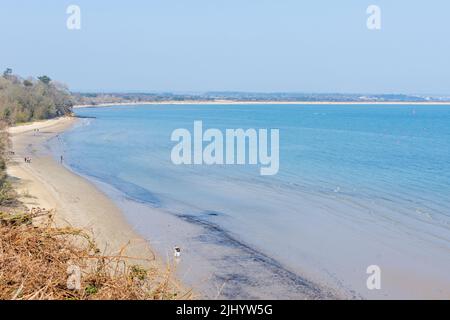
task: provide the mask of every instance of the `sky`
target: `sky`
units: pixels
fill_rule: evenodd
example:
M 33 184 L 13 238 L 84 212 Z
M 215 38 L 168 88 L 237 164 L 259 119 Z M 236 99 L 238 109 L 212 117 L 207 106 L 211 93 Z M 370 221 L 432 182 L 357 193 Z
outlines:
M 67 84 L 72 91 L 135 92 L 194 92 L 217 91 L 291 92 L 450 94 L 450 1 L 446 0 L 308 0 L 132 0 L 124 1 L 86 0 L 58 1 L 0 0 L 0 69 L 10 67 L 21 76 L 36 76 L 44 74 Z M 66 25 L 68 6 L 74 4 L 81 8 L 81 30 L 69 30 Z M 381 10 L 381 30 L 368 30 L 366 23 L 369 16 L 366 12 L 368 5 L 378 5 Z

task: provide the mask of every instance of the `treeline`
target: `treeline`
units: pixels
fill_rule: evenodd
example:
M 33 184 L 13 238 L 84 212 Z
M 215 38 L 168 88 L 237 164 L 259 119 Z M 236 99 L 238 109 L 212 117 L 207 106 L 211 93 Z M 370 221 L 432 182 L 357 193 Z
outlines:
M 171 101 L 173 102 L 196 101 L 211 101 L 215 100 L 206 96 L 194 94 L 184 94 L 162 93 L 73 93 L 76 105 L 94 105 L 122 103 L 140 103 L 145 102 L 154 103 Z
M 74 100 L 67 87 L 53 80 L 47 76 L 41 76 L 36 79 L 31 77 L 26 79 L 14 74 L 11 69 L 6 69 L 0 77 L 0 121 L 3 121 L 10 125 L 13 124 L 53 118 L 60 116 L 71 114 Z

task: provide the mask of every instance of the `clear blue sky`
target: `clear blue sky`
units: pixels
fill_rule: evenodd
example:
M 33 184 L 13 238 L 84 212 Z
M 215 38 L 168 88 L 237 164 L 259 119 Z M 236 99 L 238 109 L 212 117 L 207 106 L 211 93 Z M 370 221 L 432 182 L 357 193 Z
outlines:
M 72 90 L 91 91 L 202 91 L 215 90 L 307 92 L 427 93 L 450 94 L 450 0 L 309 0 L 139 0 L 118 1 L 90 0 L 56 1 L 0 0 L 0 68 L 12 67 L 20 75 L 37 75 L 46 74 L 68 84 Z M 82 30 L 69 32 L 66 27 L 66 9 L 69 4 L 78 4 L 82 11 Z M 382 31 L 371 31 L 366 28 L 366 8 L 372 3 L 382 8 Z

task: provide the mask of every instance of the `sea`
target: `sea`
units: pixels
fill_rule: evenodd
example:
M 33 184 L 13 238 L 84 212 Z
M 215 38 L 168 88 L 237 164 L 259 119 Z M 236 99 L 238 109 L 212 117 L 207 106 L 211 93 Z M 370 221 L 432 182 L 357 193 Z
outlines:
M 149 104 L 140 105 L 82 108 L 74 110 L 80 121 L 51 144 L 57 159 L 62 155 L 68 168 L 92 181 L 121 208 L 128 223 L 149 242 L 162 260 L 172 267 L 181 281 L 207 299 L 381 299 L 450 298 L 450 105 L 407 105 L 203 104 Z M 275 175 L 260 175 L 260 165 L 214 165 L 174 164 L 170 155 L 176 144 L 171 138 L 173 131 L 182 128 L 194 133 L 194 121 L 202 121 L 204 130 L 251 129 L 279 129 L 279 172 Z M 177 245 L 181 250 L 180 258 L 174 258 L 173 249 Z

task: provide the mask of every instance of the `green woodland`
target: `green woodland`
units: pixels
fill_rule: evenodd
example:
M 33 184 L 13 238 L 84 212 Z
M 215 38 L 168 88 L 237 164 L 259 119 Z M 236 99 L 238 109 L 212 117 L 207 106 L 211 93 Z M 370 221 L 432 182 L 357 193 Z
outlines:
M 24 79 L 17 75 L 14 75 L 11 69 L 6 69 L 0 79 L 0 120 L 10 125 L 32 121 L 47 119 L 70 114 L 72 111 L 73 99 L 67 87 L 59 83 L 44 75 L 37 78 L 31 78 Z

